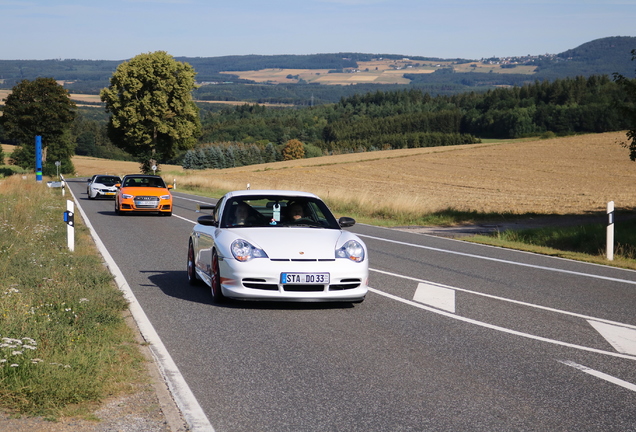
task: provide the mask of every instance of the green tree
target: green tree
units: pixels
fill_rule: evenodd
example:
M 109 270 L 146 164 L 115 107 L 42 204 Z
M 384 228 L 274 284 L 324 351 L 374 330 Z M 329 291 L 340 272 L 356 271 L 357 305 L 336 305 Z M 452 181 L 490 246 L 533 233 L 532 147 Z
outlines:
M 628 101 L 621 106 L 630 126 L 626 134 L 628 142 L 624 144 L 630 151 L 630 158 L 632 161 L 636 161 L 636 79 L 630 79 L 620 74 L 616 73 L 614 75 L 615 81 L 623 88 L 627 97 Z M 636 59 L 636 49 L 631 51 L 632 57 L 632 61 Z
M 292 139 L 287 141 L 282 150 L 283 160 L 287 161 L 288 160 L 301 159 L 305 157 L 305 152 L 303 143 L 296 139 Z
M 28 169 L 35 167 L 35 137 L 39 134 L 42 138 L 43 151 L 46 156 L 46 161 L 43 165 L 43 174 L 48 175 L 54 175 L 56 171 L 55 161 L 61 161 L 61 173 L 72 173 L 74 169 L 71 159 L 74 154 L 75 144 L 71 139 L 70 130 L 76 115 L 76 104 L 70 99 L 68 91 L 51 78 L 38 78 L 33 81 L 23 80 L 12 89 L 12 93 L 6 97 L 2 116 L 0 118 L 6 137 L 16 141 L 21 146 L 14 151 L 11 157 L 13 163 L 23 168 Z
M 126 62 L 121 63 L 111 78 L 109 87 L 102 89 L 100 95 L 110 116 L 108 127 L 108 136 L 115 145 L 136 157 L 146 166 L 148 157 L 163 163 L 174 157 L 179 150 L 187 150 L 193 148 L 201 132 L 198 108 L 193 101 L 191 91 L 196 88 L 194 78 L 196 73 L 189 64 L 176 61 L 164 51 L 158 51 L 153 53 L 141 54 Z

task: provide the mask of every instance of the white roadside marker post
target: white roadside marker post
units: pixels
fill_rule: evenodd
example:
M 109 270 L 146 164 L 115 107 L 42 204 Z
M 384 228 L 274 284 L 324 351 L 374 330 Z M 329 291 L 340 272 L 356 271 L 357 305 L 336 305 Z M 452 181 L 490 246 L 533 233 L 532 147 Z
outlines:
M 67 225 L 67 242 L 69 250 L 72 252 L 74 251 L 74 202 L 70 200 L 67 200 L 67 209 L 64 213 L 64 221 Z
M 606 248 L 607 258 L 611 262 L 614 258 L 614 202 L 610 201 L 607 205 L 608 223 L 606 230 L 606 234 L 607 244 Z

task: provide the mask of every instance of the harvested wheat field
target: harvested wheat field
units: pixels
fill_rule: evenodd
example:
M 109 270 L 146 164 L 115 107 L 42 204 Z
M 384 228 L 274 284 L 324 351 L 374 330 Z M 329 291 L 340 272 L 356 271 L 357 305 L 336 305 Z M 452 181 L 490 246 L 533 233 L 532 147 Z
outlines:
M 77 176 L 84 177 L 89 177 L 95 174 L 112 174 L 122 176 L 128 174 L 140 174 L 140 163 L 132 161 L 122 161 L 108 160 L 85 156 L 74 156 L 72 160 Z M 181 166 L 160 164 L 160 170 L 173 173 L 179 173 L 184 171 Z
M 249 182 L 252 189 L 293 189 L 313 192 L 324 198 L 358 201 L 365 206 L 386 206 L 398 211 L 430 212 L 450 208 L 488 212 L 563 214 L 580 214 L 605 210 L 608 201 L 614 201 L 617 209 L 636 209 L 636 163 L 629 160 L 628 150 L 619 144 L 625 140 L 625 132 L 586 135 L 542 140 L 516 140 L 487 144 L 398 150 L 340 155 L 220 170 L 191 171 L 178 178 L 179 183 L 214 189 L 244 189 Z

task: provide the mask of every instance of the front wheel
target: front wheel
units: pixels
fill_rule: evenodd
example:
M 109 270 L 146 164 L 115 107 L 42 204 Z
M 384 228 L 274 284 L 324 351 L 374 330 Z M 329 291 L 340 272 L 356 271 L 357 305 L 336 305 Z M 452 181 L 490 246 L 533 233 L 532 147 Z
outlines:
M 196 273 L 195 264 L 195 258 L 193 245 L 190 240 L 188 249 L 187 266 L 187 273 L 188 281 L 190 285 L 198 285 L 199 281 L 198 277 Z
M 220 274 L 219 262 L 218 255 L 215 249 L 212 256 L 212 264 L 211 287 L 211 292 L 214 302 L 218 303 L 223 302 L 224 298 L 221 287 Z

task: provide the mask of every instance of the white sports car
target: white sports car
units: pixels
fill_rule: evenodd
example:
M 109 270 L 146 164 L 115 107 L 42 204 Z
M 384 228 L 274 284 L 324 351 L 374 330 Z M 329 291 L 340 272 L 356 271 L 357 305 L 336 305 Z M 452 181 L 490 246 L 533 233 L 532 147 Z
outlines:
M 90 179 L 88 180 L 87 189 L 88 199 L 94 199 L 100 197 L 110 197 L 115 198 L 117 191 L 115 185 L 121 183 L 120 177 L 112 175 L 95 175 Z
M 200 216 L 189 238 L 187 265 L 188 280 L 192 285 L 202 281 L 211 288 L 213 299 L 220 302 L 225 297 L 244 300 L 362 302 L 368 290 L 368 258 L 366 245 L 355 234 L 341 229 L 356 224 L 354 219 L 342 216 L 338 221 L 321 199 L 311 193 L 274 190 L 247 190 L 226 193 L 215 206 L 201 206 L 201 208 L 213 208 L 212 214 Z

